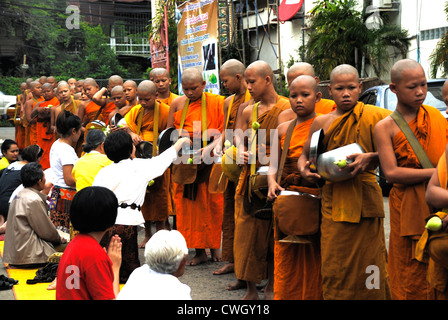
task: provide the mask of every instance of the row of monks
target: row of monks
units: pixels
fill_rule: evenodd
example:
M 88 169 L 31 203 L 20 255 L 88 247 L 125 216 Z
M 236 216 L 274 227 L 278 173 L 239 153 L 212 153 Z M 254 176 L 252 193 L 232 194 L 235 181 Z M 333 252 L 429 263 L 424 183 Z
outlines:
M 185 236 L 188 247 L 195 249 L 195 255 L 187 264 L 196 265 L 208 260 L 206 249 L 210 249 L 212 259 L 228 261 L 216 274 L 234 272 L 236 279 L 226 289 L 247 288 L 243 299 L 259 299 L 256 285 L 265 280 L 264 298 L 282 300 L 357 299 L 447 299 L 448 270 L 428 252 L 431 236 L 425 228 L 425 221 L 432 213 L 425 197 L 435 200 L 439 208 L 448 205 L 447 194 L 426 195 L 431 189 L 446 192 L 446 170 L 441 169 L 447 140 L 447 122 L 437 109 L 422 104 L 426 94 L 426 79 L 424 71 L 418 63 L 409 59 L 399 60 L 391 70 L 391 88 L 398 98 L 397 109 L 403 116 L 427 154 L 434 167 L 423 168 L 405 135 L 391 117 L 391 111 L 358 102 L 362 89 L 357 70 L 349 65 L 338 65 L 332 72 L 328 89 L 332 99 L 322 99 L 312 65 L 305 63 L 296 63 L 287 72 L 289 98 L 277 94 L 273 71 L 267 62 L 256 61 L 247 66 L 232 58 L 220 67 L 220 78 L 230 97 L 204 92 L 205 84 L 201 72 L 193 68 L 184 70 L 180 79 L 184 95 L 178 96 L 170 91 L 171 80 L 166 69 L 153 69 L 149 79 L 137 84 L 131 80 L 125 81 L 119 76 L 111 76 L 107 87 L 100 89 L 94 79 L 70 80 L 57 83 L 49 78 L 26 81 L 18 98 L 18 112 L 16 124 L 16 139 L 21 149 L 35 142 L 44 149 L 43 168 L 48 167 L 48 151 L 57 134 L 54 129 L 55 119 L 61 110 L 68 110 L 81 117 L 86 133 L 95 120 L 100 120 L 115 130 L 127 130 L 136 145 L 142 141 L 154 142 L 162 130 L 172 127 L 185 130 L 192 136 L 204 137 L 192 123 L 202 120 L 202 129 L 247 131 L 256 123 L 266 131 L 266 141 L 260 145 L 236 134 L 230 141 L 242 163 L 236 178 L 224 175 L 225 183 L 223 190 L 216 191 L 211 178 L 222 165 L 217 164 L 198 166 L 195 181 L 184 183 L 175 176 L 188 170 L 175 164 L 164 176 L 156 191 L 147 194 L 142 210 L 149 231 L 150 222 L 156 222 L 157 229 L 164 228 L 168 215 L 176 216 L 177 229 Z M 352 178 L 341 182 L 324 181 L 313 168 L 310 157 L 310 142 L 312 134 L 320 129 L 324 131 L 323 145 L 328 151 L 356 142 L 366 151 L 349 156 L 349 164 L 343 169 L 351 172 Z M 318 226 L 313 233 L 289 234 L 280 225 L 280 195 L 287 190 L 315 194 L 320 198 L 317 212 L 309 206 L 290 208 L 291 212 L 318 214 Z M 390 196 L 390 236 L 388 250 L 385 242 L 383 196 L 373 172 L 380 163 L 388 182 L 394 183 Z M 285 157 L 284 166 L 280 169 L 272 163 L 267 178 L 267 193 L 261 195 L 255 191 L 254 183 L 263 155 Z M 229 147 L 223 134 L 213 140 L 203 139 L 201 154 L 223 155 Z M 120 129 L 112 120 L 118 114 L 126 121 Z M 273 130 L 278 133 L 278 141 L 269 141 Z M 254 155 L 261 158 L 249 163 Z

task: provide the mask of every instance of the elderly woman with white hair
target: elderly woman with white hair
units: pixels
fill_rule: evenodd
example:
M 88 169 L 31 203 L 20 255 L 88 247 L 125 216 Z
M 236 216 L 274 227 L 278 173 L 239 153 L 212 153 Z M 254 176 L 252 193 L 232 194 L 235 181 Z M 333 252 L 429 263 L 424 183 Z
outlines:
M 145 247 L 145 257 L 146 263 L 132 272 L 129 278 L 117 297 L 118 300 L 191 300 L 191 290 L 189 286 L 180 282 L 178 278 L 184 274 L 188 250 L 185 240 L 181 233 L 176 230 L 159 230 L 150 238 Z

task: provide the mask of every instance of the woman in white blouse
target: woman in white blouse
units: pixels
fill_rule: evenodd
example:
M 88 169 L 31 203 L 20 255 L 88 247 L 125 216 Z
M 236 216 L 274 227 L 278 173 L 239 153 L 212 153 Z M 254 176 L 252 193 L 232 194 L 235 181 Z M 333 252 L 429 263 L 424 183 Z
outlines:
M 79 117 L 68 111 L 62 111 L 58 116 L 56 122 L 56 128 L 60 138 L 54 142 L 50 150 L 50 164 L 53 188 L 50 194 L 50 217 L 55 226 L 67 233 L 70 231 L 70 225 L 69 212 L 70 204 L 76 192 L 76 183 L 72 175 L 72 170 L 75 163 L 78 159 L 75 149 L 76 144 L 82 132 L 81 127 L 81 121 Z
M 123 130 L 119 130 L 111 133 L 106 139 L 104 143 L 104 149 L 107 156 L 113 163 L 101 169 L 95 177 L 93 186 L 102 186 L 108 188 L 114 192 L 117 197 L 119 205 L 115 226 L 108 231 L 103 238 L 100 244 L 105 248 L 113 235 L 118 234 L 122 241 L 122 262 L 120 270 L 120 284 L 126 281 L 133 270 L 140 266 L 137 237 L 137 226 L 145 224 L 144 218 L 140 209 L 144 201 L 147 186 L 150 181 L 162 175 L 177 157 L 179 151 L 184 144 L 190 144 L 190 138 L 181 138 L 170 148 L 161 154 L 149 159 L 133 158 L 135 148 L 131 136 Z

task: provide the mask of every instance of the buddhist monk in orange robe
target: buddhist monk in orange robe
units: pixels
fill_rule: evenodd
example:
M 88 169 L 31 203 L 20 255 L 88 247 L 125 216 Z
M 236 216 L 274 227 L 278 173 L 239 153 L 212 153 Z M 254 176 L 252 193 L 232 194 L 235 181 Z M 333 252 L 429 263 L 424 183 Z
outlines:
M 362 87 L 357 70 L 349 65 L 339 65 L 331 72 L 329 91 L 338 108 L 333 112 L 317 117 L 313 123 L 306 143 L 298 162 L 299 170 L 303 178 L 311 183 L 320 183 L 323 179 L 318 173 L 311 171 L 309 158 L 310 142 L 313 133 L 321 129 L 325 134 L 323 141 L 324 150 L 328 151 L 357 142 L 366 152 L 347 155 L 348 165 L 342 169 L 351 175 L 347 180 L 336 182 L 326 180 L 321 190 L 321 262 L 322 288 L 323 298 L 329 300 L 343 299 L 348 300 L 358 299 L 375 300 L 389 299 L 389 292 L 386 268 L 387 254 L 385 244 L 385 234 L 383 225 L 384 213 L 382 192 L 373 173 L 379 162 L 373 135 L 374 125 L 388 115 L 391 111 L 357 102 Z
M 274 77 L 271 67 L 265 61 L 255 61 L 245 69 L 245 77 L 251 96 L 257 103 L 246 107 L 238 118 L 236 127 L 239 133 L 245 133 L 247 129 L 253 136 L 256 132 L 259 139 L 255 144 L 251 138 L 246 149 L 243 137 L 235 136 L 235 145 L 239 151 L 240 158 L 239 162 L 244 163 L 235 192 L 234 268 L 237 279 L 246 281 L 247 291 L 243 299 L 258 299 L 258 293 L 256 289 L 256 283 L 260 283 L 264 279 L 269 279 L 264 291 L 264 299 L 273 299 L 273 248 L 272 217 L 266 220 L 255 217 L 255 211 L 262 208 L 266 202 L 250 191 L 250 184 L 249 180 L 252 173 L 264 164 L 269 165 L 271 130 L 277 129 L 277 116 L 283 111 L 290 108 L 289 100 L 278 95 L 274 88 L 273 81 Z M 260 126 L 257 132 L 251 128 L 256 121 Z M 265 139 L 261 138 L 259 132 L 264 132 Z
M 169 73 L 167 69 L 163 68 L 155 68 L 150 71 L 149 77 L 152 82 L 156 85 L 157 89 L 157 99 L 161 102 L 170 106 L 173 100 L 179 96 L 171 91 L 172 80 Z M 173 210 L 172 209 L 173 226 L 175 229 L 176 223 L 176 217 L 174 195 L 174 182 L 171 176 L 170 193 L 172 202 L 172 206 Z M 169 223 L 167 220 L 167 224 L 169 227 Z
M 109 121 L 111 117 L 116 111 L 116 106 L 113 99 L 111 97 L 111 90 L 116 86 L 123 86 L 123 79 L 117 75 L 113 75 L 108 79 L 108 83 L 107 88 L 103 88 L 98 91 L 93 95 L 92 100 L 97 104 L 103 108 L 101 112 L 106 126 L 109 125 Z
M 428 264 L 427 279 L 429 284 L 433 290 L 433 295 L 435 300 L 448 300 L 448 257 L 447 253 L 448 235 L 447 229 L 448 223 L 448 182 L 447 160 L 448 144 L 445 151 L 439 160 L 436 171 L 432 176 L 428 184 L 425 197 L 428 204 L 435 208 L 440 208 L 438 211 L 432 214 L 425 219 L 428 224 L 434 219 L 438 220 L 441 226 L 437 230 L 426 226 L 416 246 L 415 256 L 418 261 Z
M 186 263 L 190 265 L 196 265 L 207 260 L 206 248 L 210 249 L 213 261 L 221 260 L 219 251 L 221 244 L 222 214 L 223 198 L 222 194 L 213 194 L 208 192 L 208 181 L 207 170 L 212 165 L 201 161 L 200 166 L 204 168 L 198 173 L 205 181 L 188 184 L 181 184 L 175 183 L 175 199 L 177 228 L 185 237 L 188 247 L 197 249 L 195 256 Z M 211 143 L 206 143 L 212 132 L 219 133 L 223 131 L 223 108 L 225 97 L 204 92 L 205 84 L 200 71 L 194 68 L 190 68 L 183 71 L 181 78 L 181 83 L 185 95 L 177 98 L 171 103 L 168 121 L 168 127 L 181 128 L 193 138 L 193 148 L 201 148 L 197 155 L 203 160 L 212 152 L 215 145 Z M 183 128 L 181 124 L 184 107 L 187 107 Z M 206 119 L 202 118 L 203 108 L 206 108 Z M 207 137 L 203 137 L 201 132 L 207 129 Z M 174 175 L 176 168 L 174 163 L 173 170 Z M 201 123 L 206 121 L 206 128 Z
M 226 140 L 230 138 L 229 142 L 233 142 L 233 136 L 226 138 L 225 134 L 226 130 L 235 130 L 236 122 L 236 118 L 240 107 L 246 105 L 251 99 L 244 76 L 245 66 L 240 61 L 233 59 L 229 59 L 220 67 L 220 79 L 223 85 L 231 95 L 226 98 L 224 105 L 224 133 L 221 137 L 214 150 L 214 153 L 219 156 L 222 156 L 223 145 Z M 222 260 L 230 262 L 216 271 L 212 274 L 219 275 L 234 271 L 234 259 L 233 248 L 234 244 L 235 212 L 235 194 L 236 182 L 228 179 L 223 194 L 224 198 L 223 219 Z M 226 289 L 233 290 L 246 286 L 245 281 L 237 280 L 227 285 Z
M 55 140 L 55 134 L 51 127 L 51 109 L 59 105 L 59 101 L 56 96 L 52 83 L 45 83 L 42 87 L 42 94 L 44 98 L 44 101 L 38 102 L 35 106 L 31 114 L 31 118 L 36 117 L 36 127 L 37 143 L 43 150 L 43 154 L 40 163 L 42 166 L 43 170 L 49 169 L 50 165 L 49 153 L 52 145 Z
M 76 115 L 78 107 L 82 101 L 76 100 L 72 97 L 70 87 L 68 83 L 64 81 L 58 83 L 57 89 L 58 95 L 59 105 L 51 108 L 51 126 L 53 133 L 54 131 L 57 137 L 56 120 L 61 111 L 65 110 L 70 112 Z
M 24 122 L 26 130 L 25 137 L 25 147 L 33 144 L 37 144 L 36 127 L 36 119 L 31 117 L 31 114 L 37 102 L 43 101 L 44 99 L 42 96 L 42 84 L 38 81 L 34 81 L 30 83 L 31 89 L 30 95 L 31 93 L 31 98 L 25 103 L 24 118 Z
M 287 190 L 298 191 L 302 190 L 296 187 L 303 185 L 297 166 L 297 161 L 301 154 L 309 133 L 310 128 L 316 116 L 314 107 L 321 97 L 321 93 L 317 91 L 317 84 L 314 78 L 305 74 L 296 78 L 289 84 L 291 109 L 296 115 L 296 119 L 285 122 L 278 126 L 278 133 L 280 150 L 272 149 L 271 154 L 277 151 L 279 160 L 283 152 L 287 153 L 280 183 L 278 183 L 278 166 L 271 163 L 272 171 L 268 178 L 269 186 L 268 200 L 274 201 L 280 191 Z M 320 271 L 321 266 L 319 234 L 307 235 L 305 239 L 308 243 L 286 242 L 281 231 L 274 224 L 274 300 L 317 300 L 322 299 L 322 281 Z M 288 150 L 284 149 L 286 134 L 291 122 L 295 122 Z M 300 210 L 307 210 L 307 208 L 296 208 Z
M 157 88 L 157 99 L 166 104 L 170 105 L 173 100 L 179 96 L 171 91 L 170 88 L 172 81 L 169 74 L 168 70 L 164 68 L 153 68 L 150 73 L 150 80 L 153 81 Z
M 424 230 L 425 220 L 430 214 L 430 209 L 425 200 L 426 186 L 434 171 L 438 161 L 445 149 L 447 141 L 447 122 L 438 109 L 422 104 L 426 96 L 427 88 L 425 72 L 418 62 L 410 59 L 404 59 L 397 62 L 391 70 L 391 81 L 390 88 L 397 96 L 397 105 L 396 110 L 402 115 L 426 153 L 430 163 L 428 167 L 423 167 L 403 132 L 390 116 L 376 126 L 375 133 L 382 168 L 386 178 L 393 186 L 389 195 L 390 217 L 391 227 L 389 245 L 389 261 L 388 268 L 392 299 L 407 300 L 433 299 L 431 288 L 426 280 L 428 264 L 416 260 L 415 255 L 416 245 Z
M 130 110 L 125 117 L 128 131 L 132 138 L 135 145 L 143 141 L 152 143 L 153 147 L 153 156 L 157 156 L 157 140 L 160 132 L 166 129 L 169 110 L 169 106 L 157 100 L 156 99 L 156 89 L 155 84 L 148 80 L 144 80 L 139 85 L 137 89 L 139 104 Z M 165 223 L 172 211 L 172 204 L 169 189 L 171 181 L 171 173 L 169 167 L 163 175 L 154 181 L 154 185 L 148 188 L 146 194 L 144 202 L 141 209 L 145 222 L 145 237 L 138 247 L 143 247 L 152 235 L 151 228 L 154 221 L 156 228 L 156 232 L 166 227 Z M 158 115 L 156 120 L 155 113 L 157 108 Z
M 304 62 L 298 62 L 289 68 L 286 75 L 288 84 L 289 87 L 293 80 L 299 76 L 304 75 L 308 75 L 314 77 L 318 85 L 319 83 L 319 78 L 315 74 L 313 66 L 311 64 Z M 333 100 L 321 98 L 316 104 L 315 107 L 315 112 L 319 114 L 326 114 L 335 110 L 336 109 L 336 105 Z M 291 120 L 296 119 L 296 114 L 290 109 L 286 110 L 279 115 L 279 124 L 283 122 Z
M 24 105 L 26 101 L 27 91 L 27 86 L 26 82 L 22 82 L 20 86 L 21 94 L 16 96 L 16 108 L 15 113 L 13 117 L 13 121 L 15 128 L 15 140 L 20 150 L 24 150 L 25 140 L 25 128 L 22 122 L 22 115 L 24 112 Z

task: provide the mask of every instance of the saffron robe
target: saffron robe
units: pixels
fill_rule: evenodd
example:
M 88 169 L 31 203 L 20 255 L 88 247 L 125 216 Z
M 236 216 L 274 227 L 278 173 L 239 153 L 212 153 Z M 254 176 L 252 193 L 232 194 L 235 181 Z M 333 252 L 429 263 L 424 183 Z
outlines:
M 35 119 L 30 122 L 31 123 L 26 122 L 25 127 L 25 147 L 29 146 L 30 145 L 37 144 L 36 125 L 36 121 Z M 44 101 L 44 97 L 40 97 L 37 99 L 33 98 L 33 109 L 38 102 Z
M 322 189 L 321 248 L 322 280 L 323 298 L 329 300 L 344 299 L 349 300 L 358 299 L 375 300 L 389 299 L 389 292 L 386 269 L 387 254 L 385 244 L 385 236 L 383 224 L 384 214 L 382 193 L 374 175 L 367 173 L 362 173 L 351 179 L 340 182 L 326 182 Z M 366 152 L 377 152 L 373 136 L 374 125 L 391 113 L 388 110 L 358 102 L 353 108 L 334 120 L 325 134 L 323 143 L 326 147 L 326 152 L 355 142 L 361 145 Z M 368 287 L 367 283 L 371 272 L 370 266 L 375 266 L 375 281 L 372 285 L 374 289 Z
M 102 115 L 106 125 L 107 126 L 109 122 L 109 116 L 111 112 L 115 111 L 116 106 L 115 105 L 114 101 L 112 101 L 108 103 L 104 107 L 101 113 L 102 113 Z
M 222 254 L 222 260 L 225 261 L 234 262 L 233 245 L 234 245 L 235 209 L 235 189 L 236 187 L 235 182 L 228 180 L 223 195 L 224 199 L 223 210 L 223 217 Z M 251 97 L 247 89 L 246 95 L 232 101 L 228 108 L 227 112 L 229 112 L 227 125 L 223 130 L 230 129 L 234 130 L 238 110 L 241 104 L 250 101 Z M 225 140 L 225 136 L 223 136 L 223 143 Z M 225 114 L 225 119 L 227 119 L 227 114 Z
M 249 212 L 244 209 L 244 198 L 248 190 L 250 171 L 250 164 L 245 164 L 242 169 L 235 192 L 235 221 L 234 244 L 234 269 L 236 278 L 241 280 L 258 283 L 267 277 L 267 266 L 268 260 L 272 260 L 274 243 L 272 229 L 272 220 L 264 220 L 256 218 Z M 270 139 L 271 131 L 276 129 L 278 116 L 281 112 L 290 108 L 289 100 L 283 97 L 278 96 L 276 105 L 270 110 L 258 115 L 257 121 L 260 125 L 260 129 L 266 129 L 266 156 L 269 157 L 270 153 Z M 257 167 L 261 166 L 257 158 Z M 248 127 L 251 128 L 251 122 Z
M 17 102 L 16 109 L 13 121 L 14 121 L 15 127 L 15 140 L 20 150 L 23 150 L 25 146 L 25 128 L 21 120 L 17 120 L 15 119 L 20 119 L 22 118 L 23 110 L 25 102 L 22 98 L 27 96 L 21 94 L 17 96 Z M 20 108 L 19 106 L 20 103 Z
M 319 233 L 308 237 L 311 242 L 310 244 L 283 243 L 275 240 L 274 251 L 274 300 L 322 300 L 322 290 L 320 269 L 321 267 Z M 286 190 L 293 190 L 294 184 L 284 181 L 292 178 L 298 182 L 300 181 L 300 174 L 297 167 L 297 161 L 301 154 L 309 133 L 310 128 L 315 118 L 313 118 L 296 125 L 293 131 L 290 142 L 289 151 L 286 158 L 284 168 L 282 173 L 281 186 L 286 188 Z M 280 140 L 282 152 L 284 152 L 285 135 L 283 135 Z M 277 239 L 278 230 L 274 227 L 274 240 Z
M 158 184 L 146 190 L 145 198 L 141 210 L 145 221 L 166 221 L 172 212 L 172 204 L 169 189 L 171 181 L 170 177 L 171 175 L 169 167 L 161 177 L 157 178 Z M 139 104 L 128 111 L 125 116 L 126 123 L 131 131 L 139 135 L 145 141 L 153 143 L 154 127 L 154 109 L 143 115 L 140 131 L 138 133 L 138 125 L 140 112 L 144 112 L 144 108 Z M 167 128 L 167 121 L 169 110 L 169 106 L 163 103 L 159 103 L 159 110 L 158 133 Z
M 401 300 L 406 299 L 414 300 L 431 298 L 431 290 L 426 279 L 428 264 L 415 260 L 415 251 L 417 242 L 424 230 L 425 220 L 431 213 L 425 199 L 426 187 L 426 182 L 413 185 L 394 184 L 389 195 L 390 219 L 389 264 L 388 269 L 390 277 L 390 283 L 392 298 Z M 428 156 L 432 164 L 436 166 L 439 159 L 445 150 L 447 139 L 447 122 L 438 110 L 432 107 L 421 106 L 416 117 L 409 125 Z M 398 166 L 410 168 L 422 168 L 404 133 L 400 131 L 393 138 L 392 143 Z
M 333 100 L 327 99 L 320 99 L 320 101 L 315 104 L 315 110 L 316 114 L 326 114 L 336 110 L 336 104 Z
M 197 193 L 195 201 L 184 197 L 184 185 L 174 184 L 175 194 L 174 196 L 176 209 L 177 227 L 178 231 L 182 233 L 185 238 L 188 247 L 198 249 L 218 249 L 221 245 L 223 194 L 213 194 L 208 192 L 208 180 L 197 185 Z M 223 127 L 223 113 L 224 97 L 215 94 L 205 93 L 206 97 L 207 113 L 207 130 L 214 129 L 222 133 Z M 192 139 L 201 139 L 201 132 L 193 132 L 193 122 L 197 122 L 201 123 L 202 116 L 201 111 L 201 99 L 190 103 L 185 119 L 183 129 L 187 131 Z M 182 115 L 182 108 L 174 113 L 174 127 L 179 129 Z
M 415 254 L 417 260 L 428 263 L 428 268 L 427 279 L 430 285 L 434 290 L 434 299 L 439 300 L 448 300 L 448 269 L 445 264 L 442 264 L 441 261 L 436 261 L 431 254 L 435 254 L 439 260 L 441 252 L 445 252 L 445 247 L 439 247 L 441 241 L 433 242 L 429 245 L 432 240 L 440 238 L 446 238 L 448 235 L 444 230 L 433 232 L 425 228 L 417 244 Z M 439 161 L 437 167 L 437 173 L 440 187 L 448 190 L 448 179 L 447 160 L 445 152 L 444 152 Z M 446 207 L 425 219 L 428 220 L 432 217 L 437 216 L 442 219 L 446 218 L 448 211 Z M 446 261 L 446 257 L 441 258 Z
M 170 91 L 170 95 L 168 98 L 162 99 L 160 99 L 158 100 L 170 106 L 172 101 L 176 98 L 178 97 L 178 95 L 171 92 Z
M 43 150 L 43 154 L 40 163 L 42 166 L 43 170 L 49 169 L 50 165 L 49 153 L 52 145 L 55 140 L 55 133 L 51 131 L 51 122 L 50 113 L 48 113 L 48 117 L 44 119 L 38 116 L 36 124 L 36 139 L 37 143 Z M 55 107 L 59 105 L 59 100 L 55 97 L 51 98 L 53 99 L 40 102 L 39 107 L 46 108 L 50 108 Z

